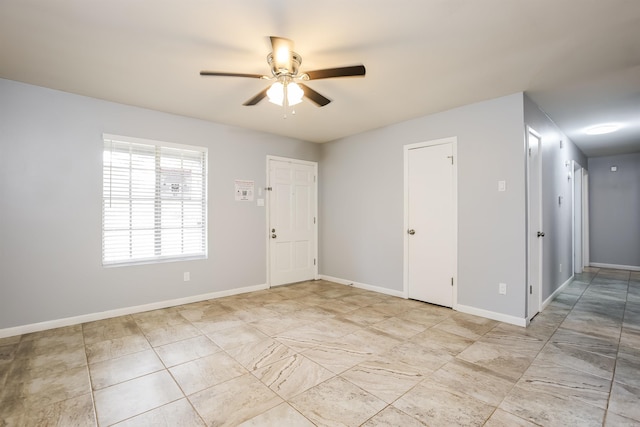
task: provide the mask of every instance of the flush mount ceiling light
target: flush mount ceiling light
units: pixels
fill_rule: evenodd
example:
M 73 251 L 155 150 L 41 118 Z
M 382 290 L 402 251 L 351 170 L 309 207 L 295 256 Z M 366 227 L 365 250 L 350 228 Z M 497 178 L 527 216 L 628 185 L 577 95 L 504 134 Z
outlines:
M 619 123 L 603 123 L 605 124 L 600 124 L 588 127 L 584 129 L 584 133 L 588 135 L 599 135 L 611 133 L 619 130 L 623 126 Z

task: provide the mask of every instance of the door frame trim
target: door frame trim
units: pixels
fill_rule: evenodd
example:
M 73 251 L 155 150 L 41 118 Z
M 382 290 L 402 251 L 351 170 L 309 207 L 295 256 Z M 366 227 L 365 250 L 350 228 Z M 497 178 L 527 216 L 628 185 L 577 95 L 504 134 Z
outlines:
M 270 161 L 278 161 L 313 166 L 315 179 L 314 186 L 314 209 L 313 214 L 316 219 L 313 232 L 315 245 L 313 249 L 316 262 L 313 271 L 314 281 L 319 279 L 318 269 L 319 265 L 318 236 L 318 226 L 319 222 L 318 209 L 318 183 L 319 179 L 318 172 L 318 162 L 310 161 L 271 155 L 266 155 L 266 184 L 264 189 L 265 193 L 265 222 L 266 268 L 266 282 L 267 288 L 271 288 L 271 268 L 270 233 L 269 229 L 270 225 L 271 192 L 267 189 L 271 186 L 270 179 Z
M 526 323 L 528 325 L 532 318 L 542 310 L 542 300 L 544 252 L 543 240 L 538 247 L 538 283 L 536 284 L 538 297 L 536 313 L 530 313 L 530 299 L 529 286 L 533 286 L 530 282 L 531 256 L 531 247 L 532 225 L 540 231 L 544 231 L 543 211 L 542 200 L 543 202 L 542 161 L 542 144 L 543 140 L 542 135 L 530 126 L 526 124 L 525 131 L 525 154 L 526 186 L 526 270 L 525 291 Z M 538 175 L 538 197 L 537 204 L 539 220 L 539 224 L 531 225 L 531 192 L 530 188 L 531 184 L 531 161 L 528 152 L 530 146 L 529 137 L 530 134 L 536 137 L 538 141 L 538 161 L 536 167 Z
M 443 138 L 410 144 L 403 145 L 404 165 L 404 196 L 403 241 L 403 298 L 408 299 L 409 295 L 408 281 L 409 259 L 409 241 L 407 231 L 409 227 L 409 173 L 408 168 L 409 154 L 410 150 L 445 144 L 452 144 L 453 159 L 453 181 L 452 183 L 454 196 L 453 201 L 454 218 L 453 237 L 454 243 L 453 247 L 454 251 L 453 268 L 453 289 L 452 308 L 456 311 L 458 303 L 458 220 L 458 161 L 457 136 Z

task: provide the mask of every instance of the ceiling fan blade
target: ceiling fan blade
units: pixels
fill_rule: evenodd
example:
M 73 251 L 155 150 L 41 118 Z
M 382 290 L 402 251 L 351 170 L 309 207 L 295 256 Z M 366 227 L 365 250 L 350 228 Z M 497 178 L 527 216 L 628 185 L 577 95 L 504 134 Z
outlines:
M 258 78 L 262 78 L 263 76 L 262 74 L 258 74 L 238 73 L 223 72 L 207 71 L 201 71 L 200 74 L 202 76 L 220 76 L 237 77 Z
M 255 96 L 243 104 L 245 106 L 254 106 L 267 96 L 267 92 L 269 88 L 270 87 L 267 87 Z
M 306 97 L 319 106 L 322 107 L 330 103 L 332 101 L 325 97 L 316 91 L 312 89 L 304 84 L 298 82 L 298 84 L 302 89 Z
M 364 65 L 356 65 L 352 66 L 324 69 L 305 72 L 309 76 L 309 80 L 313 80 L 330 78 L 341 77 L 365 76 L 366 70 Z
M 271 36 L 270 39 L 272 47 L 272 51 L 275 64 L 277 69 L 285 68 L 288 70 L 292 70 L 292 55 L 294 44 L 292 40 L 275 36 Z

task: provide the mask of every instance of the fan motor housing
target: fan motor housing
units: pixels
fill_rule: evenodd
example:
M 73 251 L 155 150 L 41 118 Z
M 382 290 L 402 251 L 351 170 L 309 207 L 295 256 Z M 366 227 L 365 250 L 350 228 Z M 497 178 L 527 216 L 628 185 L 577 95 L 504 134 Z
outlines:
M 274 55 L 272 51 L 267 57 L 267 61 L 271 68 L 272 74 L 276 77 L 283 75 L 296 76 L 298 72 L 299 67 L 302 62 L 302 57 L 295 52 L 291 51 L 290 54 L 290 61 L 292 69 L 291 70 L 284 68 L 277 69 L 274 59 Z

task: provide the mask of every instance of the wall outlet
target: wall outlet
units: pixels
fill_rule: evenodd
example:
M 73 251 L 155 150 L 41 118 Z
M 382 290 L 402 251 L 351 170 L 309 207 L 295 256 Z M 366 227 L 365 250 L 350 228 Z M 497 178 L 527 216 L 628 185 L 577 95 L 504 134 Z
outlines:
M 190 281 L 190 272 L 184 272 L 183 274 L 183 278 L 184 282 L 186 282 Z
M 504 283 L 499 283 L 499 294 L 504 295 L 506 295 L 507 291 L 507 285 Z

